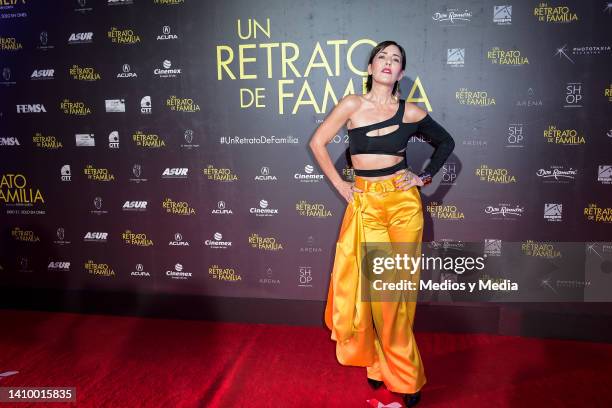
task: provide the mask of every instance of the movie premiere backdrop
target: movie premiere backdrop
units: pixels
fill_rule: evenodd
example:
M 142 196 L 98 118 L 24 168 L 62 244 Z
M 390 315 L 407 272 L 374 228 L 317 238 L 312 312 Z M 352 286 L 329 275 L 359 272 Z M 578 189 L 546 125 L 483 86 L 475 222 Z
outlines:
M 340 223 L 346 205 L 321 172 L 307 145 L 314 131 L 343 95 L 364 92 L 367 58 L 374 44 L 391 38 L 404 46 L 407 54 L 406 76 L 400 84 L 402 98 L 417 103 L 453 135 L 457 148 L 431 185 L 422 189 L 426 226 L 424 239 L 452 246 L 466 241 L 480 243 L 485 254 L 501 255 L 505 241 L 519 243 L 524 259 L 565 257 L 554 242 L 583 242 L 578 252 L 584 262 L 589 241 L 600 257 L 610 256 L 612 219 L 612 127 L 611 45 L 612 6 L 606 1 L 553 0 L 549 1 L 301 1 L 89 0 L 50 2 L 22 0 L 0 0 L 0 185 L 1 229 L 0 282 L 3 286 L 106 290 L 264 298 L 325 300 Z M 342 128 L 328 147 L 337 169 L 348 181 L 354 177 L 347 159 L 347 131 Z M 434 149 L 426 139 L 417 134 L 406 149 L 412 170 L 421 171 Z

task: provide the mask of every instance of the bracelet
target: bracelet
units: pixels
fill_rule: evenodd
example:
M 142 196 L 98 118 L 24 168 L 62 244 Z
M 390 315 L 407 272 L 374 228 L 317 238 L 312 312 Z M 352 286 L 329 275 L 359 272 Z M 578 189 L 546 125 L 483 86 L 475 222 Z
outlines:
M 432 181 L 432 177 L 430 173 L 426 172 L 423 172 L 418 175 L 418 177 L 422 180 L 423 184 L 423 185 L 427 185 L 431 183 Z

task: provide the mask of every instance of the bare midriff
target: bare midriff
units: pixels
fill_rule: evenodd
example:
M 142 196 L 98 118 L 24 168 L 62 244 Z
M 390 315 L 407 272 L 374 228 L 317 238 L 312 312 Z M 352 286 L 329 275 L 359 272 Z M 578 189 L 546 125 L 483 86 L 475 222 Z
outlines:
M 404 160 L 404 158 L 398 156 L 375 154 L 360 154 L 356 155 L 351 155 L 351 159 L 354 169 L 366 170 L 390 167 Z M 392 178 L 401 173 L 405 172 L 407 169 L 402 169 L 393 174 L 382 176 L 371 177 L 359 176 L 360 177 L 372 181 L 377 181 Z

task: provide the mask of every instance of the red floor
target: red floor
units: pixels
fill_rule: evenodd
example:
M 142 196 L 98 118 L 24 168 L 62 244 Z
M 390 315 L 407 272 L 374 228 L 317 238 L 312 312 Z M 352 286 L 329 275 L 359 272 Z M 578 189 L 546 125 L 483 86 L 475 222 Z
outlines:
M 384 389 L 371 391 L 365 380 L 365 368 L 340 366 L 336 361 L 333 344 L 325 328 L 223 323 L 4 310 L 0 310 L 0 386 L 77 386 L 77 404 L 0 403 L 0 408 L 11 406 L 108 407 L 367 407 L 366 399 L 378 399 L 386 405 L 401 399 Z M 416 333 L 428 380 L 418 407 L 612 407 L 612 345 L 606 344 L 485 335 Z M 13 375 L 2 377 L 8 371 L 19 371 Z

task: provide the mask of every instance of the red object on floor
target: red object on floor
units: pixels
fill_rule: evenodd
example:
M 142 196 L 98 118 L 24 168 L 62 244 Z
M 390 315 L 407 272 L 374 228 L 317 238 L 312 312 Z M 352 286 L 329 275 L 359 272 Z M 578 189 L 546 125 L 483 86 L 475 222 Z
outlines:
M 367 401 L 375 399 L 385 405 L 401 401 L 401 396 L 390 393 L 383 387 L 373 392 L 366 381 L 365 368 L 340 366 L 335 359 L 334 345 L 326 328 L 254 324 L 246 324 L 6 310 L 0 310 L 0 374 L 14 370 L 19 373 L 0 378 L 0 386 L 76 386 L 77 403 L 41 403 L 0 404 L 0 408 L 5 406 L 32 407 L 212 407 L 216 408 L 245 407 L 372 407 Z M 476 334 L 415 333 L 429 381 L 422 390 L 421 407 L 612 407 L 612 345 L 608 344 Z

